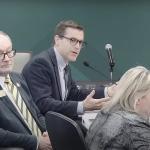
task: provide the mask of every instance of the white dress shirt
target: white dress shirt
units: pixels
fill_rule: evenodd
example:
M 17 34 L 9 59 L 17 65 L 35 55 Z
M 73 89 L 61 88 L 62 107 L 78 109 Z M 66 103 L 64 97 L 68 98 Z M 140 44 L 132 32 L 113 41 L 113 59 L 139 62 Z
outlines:
M 68 66 L 68 62 L 66 62 L 55 47 L 54 46 L 54 50 L 56 57 L 58 67 L 60 82 L 61 85 L 62 99 L 65 100 L 66 90 L 65 86 L 64 73 L 64 69 L 66 66 L 67 64 Z M 84 113 L 83 106 L 83 102 L 78 102 L 77 110 L 77 114 L 79 115 Z

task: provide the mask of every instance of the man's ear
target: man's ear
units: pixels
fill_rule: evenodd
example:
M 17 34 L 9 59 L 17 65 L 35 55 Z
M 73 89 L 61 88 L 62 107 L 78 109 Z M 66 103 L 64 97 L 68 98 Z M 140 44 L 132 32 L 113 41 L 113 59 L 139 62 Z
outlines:
M 57 35 L 56 36 L 55 34 L 54 39 L 56 45 L 60 39 L 61 38 Z

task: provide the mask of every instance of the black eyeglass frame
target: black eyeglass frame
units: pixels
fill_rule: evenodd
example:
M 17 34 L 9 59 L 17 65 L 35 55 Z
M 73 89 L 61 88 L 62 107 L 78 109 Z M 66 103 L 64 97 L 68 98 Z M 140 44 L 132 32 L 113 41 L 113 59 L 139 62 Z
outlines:
M 4 53 L 0 53 L 0 59 L 1 57 L 3 61 L 4 60 L 6 55 L 10 58 L 14 57 L 16 54 L 16 50 L 14 49 L 11 50 Z
M 78 45 L 82 48 L 84 48 L 87 44 L 87 42 L 79 40 L 75 38 L 71 38 L 61 35 L 59 35 L 59 36 L 64 38 L 68 40 L 69 40 L 71 45 L 74 46 L 78 43 L 80 44 Z

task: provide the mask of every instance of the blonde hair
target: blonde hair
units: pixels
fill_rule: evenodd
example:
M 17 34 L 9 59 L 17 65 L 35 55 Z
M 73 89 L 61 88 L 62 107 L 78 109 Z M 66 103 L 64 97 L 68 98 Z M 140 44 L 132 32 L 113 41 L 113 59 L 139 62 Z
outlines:
M 149 92 L 150 92 L 150 71 L 145 68 L 146 67 L 141 66 L 137 66 L 137 67 L 132 68 L 125 72 L 118 83 L 116 92 L 112 98 L 110 102 L 104 109 L 105 111 L 109 111 L 115 107 L 116 105 L 120 105 L 120 106 L 123 110 L 131 112 L 135 112 L 135 108 L 136 100 L 139 99 L 145 95 Z

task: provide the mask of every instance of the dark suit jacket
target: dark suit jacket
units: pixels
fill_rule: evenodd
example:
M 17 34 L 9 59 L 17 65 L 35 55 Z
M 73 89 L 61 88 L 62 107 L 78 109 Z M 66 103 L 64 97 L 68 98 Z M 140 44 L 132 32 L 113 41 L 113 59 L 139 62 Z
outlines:
M 48 110 L 55 111 L 61 113 L 70 117 L 74 117 L 77 116 L 77 103 L 85 98 L 89 92 L 90 91 L 80 90 L 78 89 L 74 81 L 72 80 L 70 67 L 69 70 L 69 79 L 67 87 L 68 87 L 68 96 L 66 101 L 62 101 L 61 88 L 59 75 L 57 62 L 55 54 L 53 48 L 43 52 L 36 56 L 24 67 L 23 71 L 23 75 L 25 78 L 34 100 L 42 113 L 45 114 Z M 104 88 L 103 87 L 99 89 L 96 95 L 96 97 L 104 97 L 104 91 L 103 93 Z
M 16 109 L 9 98 L 6 96 L 2 97 L 0 97 L 0 141 L 0 147 L 20 147 L 25 149 L 26 150 L 36 150 L 37 144 L 37 139 L 34 135 L 30 135 L 32 134 L 28 127 Z M 23 99 L 26 104 L 32 115 L 35 119 L 41 130 L 42 131 L 46 130 L 45 129 L 45 122 L 44 117 L 40 114 L 38 109 L 33 102 L 29 91 L 26 84 L 22 79 L 22 77 L 16 74 L 11 74 L 11 79 L 13 83 L 17 86 L 21 95 Z M 0 86 L 1 90 L 3 89 Z M 20 86 L 19 88 L 18 86 L 19 84 Z

